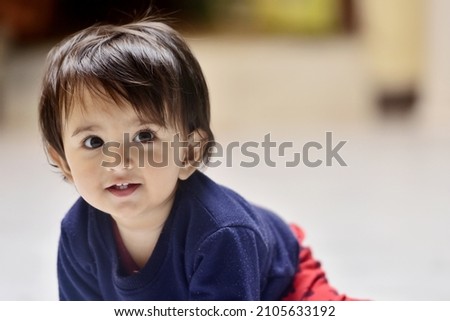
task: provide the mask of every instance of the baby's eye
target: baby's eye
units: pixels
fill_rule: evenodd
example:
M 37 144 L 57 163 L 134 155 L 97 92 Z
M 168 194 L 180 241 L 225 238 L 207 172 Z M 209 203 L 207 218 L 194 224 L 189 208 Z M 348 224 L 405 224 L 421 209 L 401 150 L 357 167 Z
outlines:
M 148 130 L 145 130 L 141 131 L 135 136 L 133 140 L 136 142 L 145 143 L 149 143 L 153 141 L 155 137 L 154 133 L 152 131 Z
M 86 138 L 83 143 L 84 147 L 85 147 L 89 149 L 95 149 L 100 147 L 103 146 L 104 142 L 102 139 L 97 136 L 91 136 L 87 138 Z

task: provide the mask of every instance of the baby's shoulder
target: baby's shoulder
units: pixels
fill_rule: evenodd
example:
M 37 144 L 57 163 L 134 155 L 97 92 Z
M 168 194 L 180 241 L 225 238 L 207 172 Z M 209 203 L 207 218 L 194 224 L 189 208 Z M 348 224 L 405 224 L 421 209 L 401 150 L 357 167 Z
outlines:
M 230 227 L 237 226 L 251 228 L 257 228 L 257 222 L 259 219 L 259 209 L 253 205 L 240 195 L 234 191 L 224 186 L 218 184 L 202 173 L 198 172 L 180 186 L 181 194 L 179 207 L 190 216 L 192 220 L 200 220 L 204 223 L 208 221 L 217 228 Z
M 88 203 L 84 199 L 80 197 L 72 206 L 66 214 L 63 219 L 61 223 L 61 228 L 64 233 L 68 233 L 70 235 L 77 234 L 84 230 L 88 224 L 90 207 Z
M 61 223 L 61 230 L 60 243 L 66 248 L 78 253 L 80 255 L 90 255 L 88 252 L 93 242 L 98 242 L 98 234 L 99 230 L 105 230 L 108 223 L 108 219 L 106 215 L 89 205 L 81 196 L 72 206 L 64 217 Z
M 292 234 L 290 228 L 282 218 L 272 211 L 256 205 L 250 202 L 236 192 L 229 188 L 218 184 L 205 175 L 199 172 L 182 184 L 181 189 L 181 199 L 178 209 L 181 215 L 177 215 L 182 220 L 186 220 L 182 226 L 190 226 L 188 231 L 194 231 L 194 237 L 201 239 L 201 236 L 211 235 L 217 231 L 227 230 L 254 234 L 256 238 L 267 244 L 271 244 L 284 237 Z

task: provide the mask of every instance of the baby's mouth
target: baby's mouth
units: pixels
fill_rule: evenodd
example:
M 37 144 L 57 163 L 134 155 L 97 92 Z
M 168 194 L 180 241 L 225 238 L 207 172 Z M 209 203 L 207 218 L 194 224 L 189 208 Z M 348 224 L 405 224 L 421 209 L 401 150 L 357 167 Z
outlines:
M 131 194 L 142 184 L 126 183 L 122 183 L 118 184 L 115 184 L 108 187 L 107 190 L 113 194 L 117 196 L 126 196 Z

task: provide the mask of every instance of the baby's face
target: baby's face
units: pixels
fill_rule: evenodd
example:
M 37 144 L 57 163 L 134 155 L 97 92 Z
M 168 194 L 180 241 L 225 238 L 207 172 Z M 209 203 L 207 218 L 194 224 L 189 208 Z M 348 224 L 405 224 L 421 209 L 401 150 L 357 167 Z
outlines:
M 176 151 L 172 143 L 177 133 L 172 127 L 164 128 L 150 123 L 142 122 L 130 105 L 125 104 L 119 108 L 114 101 L 102 99 L 86 91 L 83 96 L 84 104 L 82 109 L 80 103 L 75 101 L 69 118 L 63 128 L 63 140 L 67 162 L 69 168 L 66 174 L 69 180 L 73 182 L 80 195 L 90 204 L 96 208 L 111 215 L 117 219 L 130 219 L 148 216 L 156 216 L 167 215 L 171 208 L 177 184 L 178 178 L 186 178 L 187 169 L 180 166 L 184 150 L 180 148 Z

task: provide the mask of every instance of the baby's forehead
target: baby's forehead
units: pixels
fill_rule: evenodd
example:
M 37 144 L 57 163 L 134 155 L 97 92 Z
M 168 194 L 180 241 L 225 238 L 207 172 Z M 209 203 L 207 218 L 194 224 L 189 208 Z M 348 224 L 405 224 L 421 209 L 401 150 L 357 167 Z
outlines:
M 125 101 L 121 102 L 117 102 L 111 96 L 101 89 L 97 90 L 89 89 L 81 86 L 69 93 L 68 92 L 64 103 L 63 114 L 66 121 L 75 115 L 79 115 L 87 117 L 89 114 L 96 113 L 103 113 L 107 114 L 112 112 L 113 109 L 118 108 L 130 108 L 129 104 Z
M 106 91 L 102 86 L 94 87 L 78 86 L 71 95 L 72 96 L 69 102 L 70 104 L 70 109 L 79 109 L 84 111 L 88 111 L 92 110 L 108 112 L 112 108 L 116 108 L 131 107 L 129 102 L 122 98 L 120 98 L 110 92 Z
M 156 113 L 152 112 L 151 103 L 148 103 L 149 106 L 139 105 L 134 105 L 129 101 L 121 96 L 107 91 L 101 87 L 88 88 L 85 86 L 81 86 L 74 91 L 66 102 L 63 114 L 63 118 L 66 124 L 73 117 L 84 119 L 88 120 L 91 117 L 95 116 L 100 119 L 102 115 L 108 116 L 114 114 L 124 118 L 133 118 L 137 119 L 142 123 L 154 124 L 161 127 L 167 127 L 166 117 L 162 117 Z

